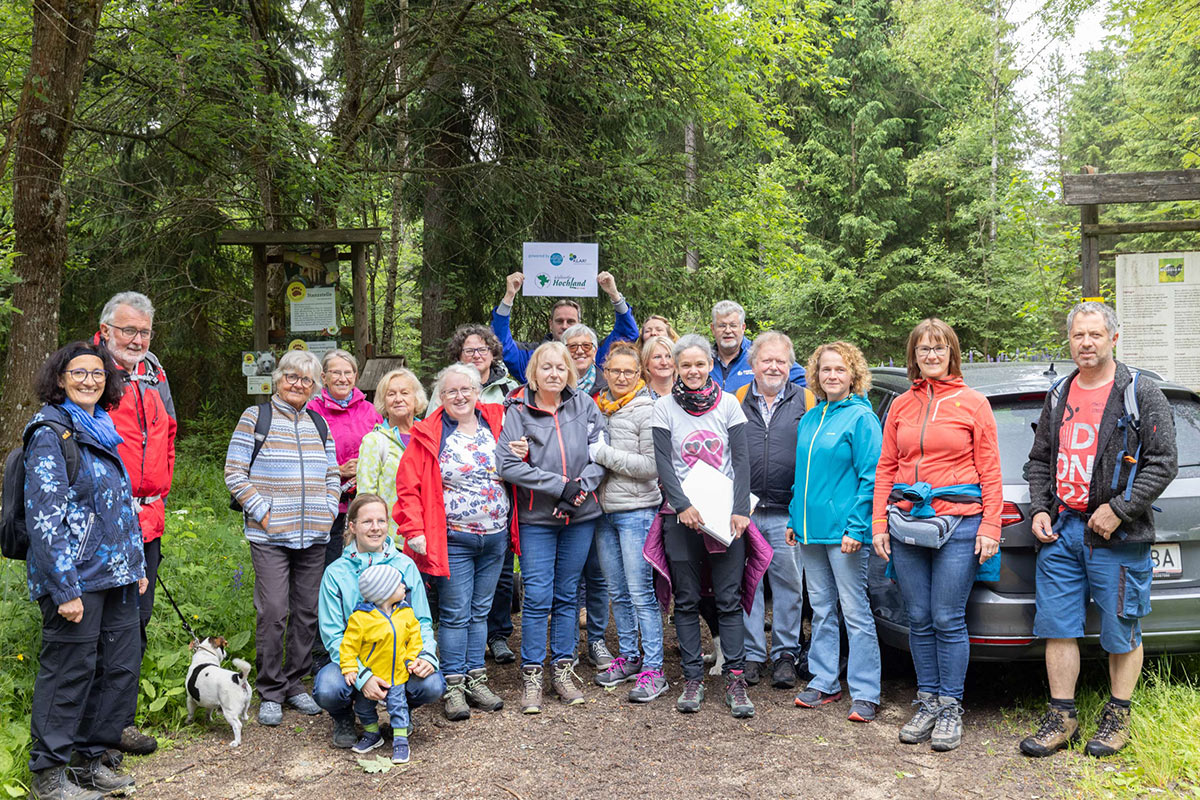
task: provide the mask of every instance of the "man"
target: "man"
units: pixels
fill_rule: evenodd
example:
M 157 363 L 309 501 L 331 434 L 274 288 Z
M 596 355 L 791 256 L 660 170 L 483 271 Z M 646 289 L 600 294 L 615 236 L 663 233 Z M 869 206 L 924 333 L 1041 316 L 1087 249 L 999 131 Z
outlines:
M 807 409 L 815 404 L 815 397 L 806 389 L 798 388 L 787 380 L 795 359 L 792 340 L 781 332 L 767 331 L 760 335 L 749 348 L 748 359 L 754 374 L 750 382 L 736 391 L 747 420 L 746 436 L 749 447 L 751 492 L 760 499 L 751 519 L 776 551 L 767 572 L 772 592 L 773 617 L 771 659 L 774 663 L 770 681 L 776 688 L 791 689 L 796 685 L 798 662 L 803 662 L 804 641 L 801 615 L 803 604 L 802 584 L 803 570 L 795 547 L 788 547 L 785 537 L 794 481 L 798 423 Z M 764 591 L 760 583 L 750 612 L 745 614 L 746 636 L 746 663 L 744 677 L 751 686 L 759 682 L 767 662 Z
M 540 343 L 527 343 L 514 341 L 511 333 L 510 320 L 512 305 L 524 281 L 524 273 L 514 272 L 506 277 L 506 292 L 502 300 L 492 313 L 492 328 L 502 344 L 504 362 L 515 379 L 522 383 L 526 382 L 525 369 L 532 352 Z M 631 308 L 617 289 L 614 276 L 605 270 L 597 274 L 598 285 L 610 298 L 614 307 L 615 322 L 613 330 L 599 345 L 595 355 L 595 365 L 602 366 L 608 348 L 613 341 L 638 341 L 639 330 Z M 543 341 L 559 340 L 566 329 L 581 323 L 580 306 L 575 300 L 559 299 L 552 308 L 549 330 Z
M 1116 315 L 1108 306 L 1095 302 L 1076 304 L 1067 319 L 1070 352 L 1077 369 L 1048 394 L 1039 419 L 1028 465 L 1033 533 L 1041 544 L 1037 555 L 1035 635 L 1045 639 L 1050 702 L 1035 734 L 1020 742 L 1021 752 L 1034 757 L 1047 757 L 1079 737 L 1074 697 L 1080 662 L 1077 638 L 1084 635 L 1089 596 L 1095 602 L 1100 624 L 1100 644 L 1109 655 L 1110 696 L 1101 713 L 1098 730 L 1085 747 L 1090 756 L 1108 756 L 1122 749 L 1129 738 L 1130 700 L 1144 660 L 1139 619 L 1150 611 L 1149 595 L 1153 569 L 1150 552 L 1155 533 L 1150 508 L 1178 472 L 1173 413 L 1161 389 L 1145 375 L 1138 376 L 1135 395 L 1140 424 L 1128 424 L 1131 410 L 1125 391 L 1132 381 L 1131 371 L 1112 356 L 1118 335 Z
M 721 300 L 713 306 L 711 328 L 714 338 L 712 379 L 725 391 L 734 392 L 748 384 L 754 378 L 754 371 L 750 363 L 749 352 L 753 342 L 745 337 L 746 324 L 744 307 L 732 300 Z M 805 370 L 798 364 L 792 363 L 787 380 L 801 387 L 805 386 Z
M 161 540 L 165 524 L 164 498 L 170 491 L 175 460 L 176 415 L 168 381 L 159 361 L 149 350 L 153 329 L 154 307 L 146 296 L 136 292 L 122 292 L 112 297 L 102 309 L 99 328 L 95 341 L 104 345 L 115 359 L 124 382 L 124 391 L 120 404 L 109 412 L 123 441 L 117 448 L 129 476 L 142 534 L 148 588 L 140 600 L 141 648 L 144 657 L 147 642 L 146 631 L 152 612 L 157 573 L 161 557 Z M 127 724 L 122 733 L 121 748 L 124 752 L 142 754 L 153 752 L 157 746 L 155 739 L 142 733 L 133 725 L 136 709 L 136 696 L 130 699 Z

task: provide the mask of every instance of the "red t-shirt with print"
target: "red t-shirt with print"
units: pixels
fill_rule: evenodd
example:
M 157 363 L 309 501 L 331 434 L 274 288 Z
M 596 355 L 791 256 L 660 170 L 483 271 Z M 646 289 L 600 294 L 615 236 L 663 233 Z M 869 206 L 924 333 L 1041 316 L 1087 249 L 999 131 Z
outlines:
M 1080 512 L 1087 512 L 1091 479 L 1096 456 L 1098 434 L 1103 412 L 1112 388 L 1112 381 L 1092 389 L 1082 389 L 1075 380 L 1070 387 L 1059 433 L 1059 446 L 1056 475 L 1058 496 L 1066 506 Z

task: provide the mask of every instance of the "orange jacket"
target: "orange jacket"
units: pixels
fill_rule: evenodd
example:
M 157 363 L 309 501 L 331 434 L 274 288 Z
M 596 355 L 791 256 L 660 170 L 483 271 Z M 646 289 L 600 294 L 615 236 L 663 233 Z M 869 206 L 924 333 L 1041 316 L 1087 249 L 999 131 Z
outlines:
M 941 381 L 917 380 L 909 391 L 896 398 L 889 408 L 884 424 L 882 453 L 877 467 L 873 504 L 873 534 L 886 532 L 888 499 L 895 483 L 927 482 L 935 488 L 960 484 L 980 484 L 983 502 L 958 503 L 934 498 L 932 505 L 937 514 L 970 515 L 983 512 L 978 534 L 1000 540 L 1000 516 L 1003 503 L 1001 474 L 996 422 L 987 399 L 980 393 L 967 387 L 960 376 Z M 904 501 L 896 504 L 905 511 L 911 508 L 911 503 Z

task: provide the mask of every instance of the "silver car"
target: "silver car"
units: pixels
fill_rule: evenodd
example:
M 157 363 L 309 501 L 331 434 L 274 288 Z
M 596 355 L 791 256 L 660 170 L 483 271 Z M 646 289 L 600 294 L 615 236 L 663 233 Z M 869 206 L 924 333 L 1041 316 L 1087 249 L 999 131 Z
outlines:
M 963 364 L 965 383 L 988 397 L 997 422 L 1005 500 L 1002 512 L 1002 568 L 999 582 L 975 584 L 968 600 L 967 617 L 972 660 L 1004 661 L 1041 658 L 1045 647 L 1032 633 L 1035 609 L 1035 540 L 1031 531 L 1028 484 L 1022 475 L 1045 396 L 1052 384 L 1075 369 L 1069 360 L 1060 362 Z M 1155 513 L 1156 541 L 1151 551 L 1155 566 L 1151 598 L 1153 611 L 1141 622 L 1146 653 L 1200 652 L 1200 396 L 1184 387 L 1159 380 L 1159 384 L 1172 405 L 1176 427 L 1179 473 L 1154 505 L 1163 510 Z M 908 651 L 907 615 L 898 586 L 884 575 L 884 562 L 871 554 L 868 580 L 869 592 L 881 643 Z M 883 367 L 872 370 L 873 386 L 868 397 L 882 421 L 892 400 L 911 387 L 904 368 Z M 1090 604 L 1083 646 L 1095 656 L 1099 648 L 1099 624 L 1094 604 Z M 1142 371 L 1147 376 L 1158 378 L 1154 372 Z

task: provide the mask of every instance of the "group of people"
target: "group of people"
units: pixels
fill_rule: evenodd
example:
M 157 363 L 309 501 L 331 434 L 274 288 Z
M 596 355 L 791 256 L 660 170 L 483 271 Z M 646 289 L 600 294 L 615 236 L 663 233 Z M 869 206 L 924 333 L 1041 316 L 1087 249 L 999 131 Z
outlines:
M 668 319 L 651 315 L 640 328 L 610 273 L 598 277 L 614 308 L 615 330 L 603 339 L 581 321 L 578 303 L 558 300 L 544 342 L 517 343 L 508 322 L 524 276 L 514 273 L 488 327 L 468 324 L 455 331 L 429 397 L 411 370 L 395 369 L 379 379 L 371 402 L 357 385 L 359 366 L 351 353 L 289 351 L 277 362 L 270 401 L 245 409 L 229 441 L 225 483 L 241 510 L 255 572 L 258 720 L 278 726 L 287 705 L 304 714 L 331 713 L 334 745 L 365 753 L 383 744 L 376 704 L 387 703 L 396 762 L 409 759 L 410 708 L 440 700 L 451 721 L 502 708 L 504 700 L 489 687 L 485 658 L 520 665 L 522 713 L 542 711 L 546 685 L 566 705 L 583 704 L 579 643 L 600 687 L 630 684 L 629 702 L 649 703 L 671 689 L 664 665 L 664 614 L 673 619 L 683 668 L 677 711 L 697 712 L 705 697 L 701 620 L 710 628 L 725 704 L 735 718 L 755 714 L 746 688 L 764 679 L 795 694 L 796 707 L 816 710 L 842 701 L 845 668 L 849 721 L 871 722 L 880 703 L 880 651 L 866 589 L 869 552 L 885 561 L 905 600 L 918 686 L 913 717 L 899 730 L 899 741 L 950 751 L 961 743 L 963 690 L 969 654 L 965 604 L 974 582 L 998 576 L 1003 500 L 996 423 L 986 398 L 963 383 L 958 337 L 936 317 L 921 321 L 907 337 L 906 362 L 912 389 L 894 400 L 882 425 L 866 397 L 872 378 L 861 349 L 843 340 L 818 345 L 801 368 L 786 334 L 768 330 L 749 340 L 742 306 L 723 300 L 712 309 L 711 337 L 677 334 Z M 99 634 L 137 629 L 127 621 L 150 614 L 145 592 L 161 529 L 163 487 L 135 482 L 121 446 L 129 435 L 104 412 L 125 403 L 114 387 L 134 386 L 140 415 L 151 387 L 169 399 L 159 366 L 124 377 L 118 349 L 148 345 L 151 328 L 120 324 L 107 305 L 96 343 L 70 345 L 49 359 L 40 378 L 44 407 L 30 423 L 26 454 L 31 595 L 43 605 L 44 643 L 34 711 L 32 765 L 38 797 L 57 797 L 53 787 L 131 780 L 108 769 L 102 757 L 133 713 L 94 715 L 89 709 L 130 694 L 119 689 L 136 675 L 136 633 L 125 647 L 99 646 Z M 1129 702 L 1142 661 L 1138 619 L 1148 612 L 1151 504 L 1175 474 L 1171 410 L 1153 380 L 1136 383 L 1141 415 L 1134 470 L 1114 440 L 1083 453 L 1072 425 L 1109 426 L 1132 378 L 1114 358 L 1116 315 L 1099 303 L 1083 303 L 1068 319 L 1070 350 L 1078 368 L 1062 391 L 1049 393 L 1028 467 L 1039 557 L 1037 635 L 1046 637 L 1052 700 L 1038 731 L 1020 746 L 1029 755 L 1048 755 L 1078 737 L 1073 699 L 1085 603 L 1096 598 L 1112 665 L 1113 693 L 1087 751 L 1099 756 L 1119 750 L 1128 736 Z M 713 531 L 683 487 L 700 461 L 733 487 L 729 531 Z M 90 475 L 70 480 L 48 418 L 74 430 Z M 511 650 L 514 557 L 524 586 L 519 654 Z M 87 673 L 63 706 L 66 665 Z M 1109 469 L 1129 471 L 1125 495 L 1107 489 Z M 771 645 L 766 642 L 764 581 L 770 585 Z M 618 647 L 615 656 L 604 641 L 611 609 Z M 115 308 L 153 315 L 143 306 L 117 295 Z M 806 600 L 813 610 L 808 643 L 801 615 Z M 1088 469 L 1062 470 L 1066 454 Z

